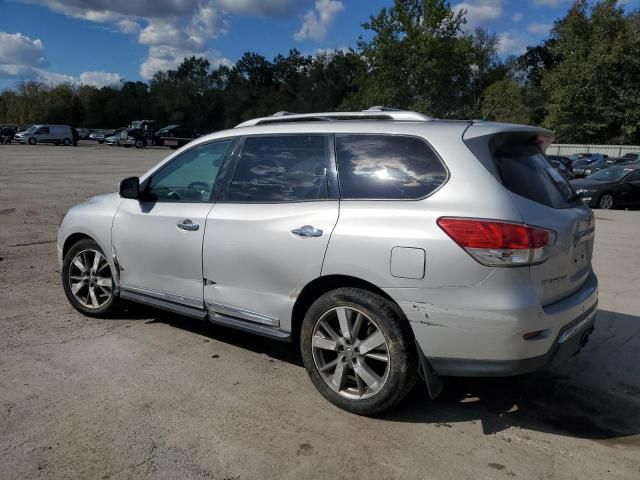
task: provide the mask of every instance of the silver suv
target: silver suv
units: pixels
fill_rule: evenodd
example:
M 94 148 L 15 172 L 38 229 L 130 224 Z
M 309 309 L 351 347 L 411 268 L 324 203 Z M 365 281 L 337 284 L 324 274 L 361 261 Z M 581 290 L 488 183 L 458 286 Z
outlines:
M 432 399 L 441 391 L 441 376 L 508 376 L 532 371 L 579 351 L 593 329 L 599 287 L 591 266 L 595 217 L 542 154 L 552 139 L 551 131 L 533 127 L 477 121 L 440 121 L 412 112 L 376 108 L 368 111 L 295 115 L 283 113 L 244 122 L 236 128 L 205 136 L 178 150 L 141 177 L 123 179 L 119 192 L 99 196 L 69 210 L 60 227 L 57 246 L 65 293 L 73 307 L 90 317 L 110 315 L 124 299 L 279 340 L 299 342 L 302 358 L 313 384 L 328 400 L 343 409 L 360 414 L 376 414 L 398 403 L 422 376 Z

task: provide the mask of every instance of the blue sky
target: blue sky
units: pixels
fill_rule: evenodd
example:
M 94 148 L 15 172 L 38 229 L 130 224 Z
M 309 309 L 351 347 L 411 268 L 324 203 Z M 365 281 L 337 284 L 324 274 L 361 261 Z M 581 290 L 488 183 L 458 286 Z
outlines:
M 120 80 L 148 80 L 156 70 L 175 67 L 186 55 L 206 56 L 213 64 L 234 62 L 246 51 L 258 52 L 269 58 L 295 47 L 303 53 L 313 53 L 321 49 L 337 49 L 356 45 L 358 37 L 363 31 L 360 25 L 381 8 L 393 4 L 388 0 L 0 0 L 0 88 L 14 86 L 18 80 L 37 79 L 49 83 L 68 82 L 100 85 L 116 83 Z M 570 5 L 571 0 L 451 0 L 454 8 L 465 8 L 468 13 L 468 28 L 482 26 L 500 37 L 500 55 L 519 54 L 528 45 L 535 44 L 545 37 L 554 20 L 565 14 Z M 627 4 L 640 3 L 640 0 L 627 0 Z

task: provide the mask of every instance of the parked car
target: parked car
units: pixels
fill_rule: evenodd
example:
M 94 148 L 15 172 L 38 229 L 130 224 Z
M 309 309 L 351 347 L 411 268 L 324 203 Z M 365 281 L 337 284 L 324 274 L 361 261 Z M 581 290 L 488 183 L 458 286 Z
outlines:
M 14 126 L 6 125 L 0 127 L 0 144 L 11 144 L 14 138 L 14 136 L 17 132 L 17 128 Z
M 574 169 L 574 173 L 576 178 L 586 177 L 596 172 L 615 165 L 619 165 L 631 162 L 631 159 L 623 158 L 607 158 L 595 162 L 582 164 Z
M 568 159 L 569 158 L 573 161 L 580 159 L 584 159 L 599 160 L 603 158 L 608 158 L 608 154 L 594 153 L 576 153 L 578 154 L 573 154 L 568 156 Z
M 103 144 L 105 140 L 106 137 L 114 135 L 115 130 L 111 129 L 103 129 L 101 130 L 94 130 L 90 133 L 89 138 L 91 140 L 97 141 L 99 144 Z
M 113 146 L 117 146 L 120 145 L 121 137 L 121 132 L 125 130 L 126 129 L 117 129 L 115 130 L 114 130 L 113 134 L 109 136 L 104 138 L 104 144 Z
M 79 139 L 83 139 L 84 140 L 89 139 L 89 134 L 92 132 L 88 129 L 84 128 L 77 128 Z
M 547 158 L 554 167 L 559 171 L 568 179 L 573 179 L 574 175 L 572 167 L 572 162 L 568 157 L 555 155 L 547 155 Z
M 634 152 L 629 152 L 631 153 L 626 153 L 620 157 L 623 159 L 627 159 L 633 161 L 635 161 L 640 160 L 640 153 Z
M 640 206 L 640 162 L 634 162 L 603 169 L 583 179 L 575 180 L 572 183 L 574 189 L 582 198 L 583 202 L 593 208 L 608 209 L 619 207 L 625 207 Z
M 14 140 L 22 144 L 27 144 L 34 145 L 38 143 L 51 143 L 58 145 L 62 144 L 68 146 L 73 144 L 73 134 L 70 125 L 34 125 L 23 132 L 15 133 Z
M 182 147 L 199 136 L 195 130 L 191 128 L 179 125 L 170 125 L 157 131 L 154 135 L 155 145 L 162 146 L 166 146 L 175 149 Z
M 585 160 L 577 162 L 573 169 L 574 174 L 575 178 L 579 178 L 587 176 L 595 172 L 608 167 L 608 159 L 604 159 L 593 162 L 585 161 Z
M 594 153 L 580 153 L 576 154 L 570 155 L 567 157 L 570 158 L 572 162 L 572 166 L 575 167 L 579 165 L 583 165 L 601 160 L 608 158 L 608 155 L 604 154 Z
M 544 150 L 554 136 L 542 128 L 487 122 L 457 122 L 433 120 L 418 113 L 375 108 L 365 111 L 272 116 L 246 121 L 233 129 L 206 135 L 171 155 L 140 177 L 124 178 L 117 193 L 102 195 L 69 209 L 60 226 L 56 245 L 65 294 L 73 307 L 88 316 L 108 316 L 126 299 L 278 340 L 298 342 L 310 380 L 326 399 L 343 409 L 360 414 L 375 414 L 394 406 L 413 388 L 420 371 L 432 399 L 442 390 L 441 376 L 503 376 L 530 372 L 580 351 L 593 329 L 599 285 L 591 267 L 595 218 L 560 174 L 550 174 Z

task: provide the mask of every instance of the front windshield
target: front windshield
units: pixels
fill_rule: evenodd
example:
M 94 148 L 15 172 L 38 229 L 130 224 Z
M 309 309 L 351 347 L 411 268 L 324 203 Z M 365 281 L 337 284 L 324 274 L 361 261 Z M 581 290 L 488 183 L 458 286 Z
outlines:
M 30 127 L 26 130 L 24 131 L 27 133 L 33 133 L 39 128 L 35 126 L 32 126 Z
M 602 181 L 617 182 L 628 173 L 633 170 L 620 167 L 612 167 L 599 171 L 587 177 L 587 178 L 591 180 Z

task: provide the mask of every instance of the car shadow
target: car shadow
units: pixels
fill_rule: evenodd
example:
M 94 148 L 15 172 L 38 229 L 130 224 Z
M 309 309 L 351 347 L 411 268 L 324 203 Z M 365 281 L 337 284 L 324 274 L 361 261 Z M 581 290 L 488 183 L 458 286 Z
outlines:
M 425 384 L 420 380 L 406 399 L 397 407 L 377 418 L 392 422 L 427 423 L 448 429 L 458 422 L 480 423 L 484 434 L 491 435 L 513 427 L 521 429 L 594 440 L 618 440 L 640 447 L 640 437 L 632 437 L 640 434 L 640 385 L 633 387 L 625 394 L 592 386 L 593 382 L 582 382 L 580 378 L 561 373 L 552 366 L 548 369 L 526 375 L 498 378 L 469 378 L 455 377 L 443 378 L 444 390 L 436 400 L 428 400 Z M 303 366 L 296 344 L 281 342 L 193 319 L 133 304 L 125 313 L 130 318 L 145 319 L 147 324 L 163 323 L 207 338 L 226 343 L 301 367 Z M 589 365 L 587 375 L 596 379 L 603 375 L 616 377 L 621 366 L 611 361 Z M 600 311 L 599 318 L 626 317 L 626 321 L 640 322 L 640 317 Z M 589 356 L 588 346 L 581 356 Z

